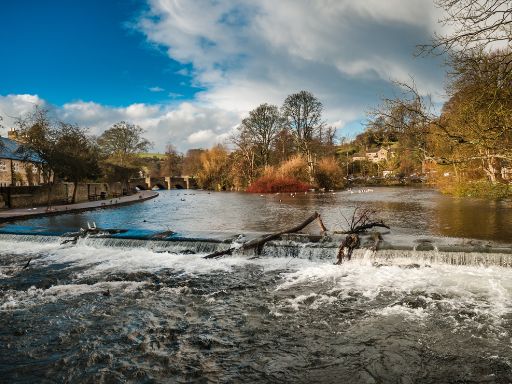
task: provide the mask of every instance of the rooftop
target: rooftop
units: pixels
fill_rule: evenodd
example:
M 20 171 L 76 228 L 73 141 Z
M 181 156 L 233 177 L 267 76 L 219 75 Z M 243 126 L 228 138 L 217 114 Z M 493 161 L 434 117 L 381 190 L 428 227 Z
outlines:
M 7 159 L 25 161 L 40 163 L 44 161 L 37 155 L 37 154 L 29 150 L 25 151 L 23 150 L 21 145 L 15 141 L 4 137 L 0 137 L 0 159 Z

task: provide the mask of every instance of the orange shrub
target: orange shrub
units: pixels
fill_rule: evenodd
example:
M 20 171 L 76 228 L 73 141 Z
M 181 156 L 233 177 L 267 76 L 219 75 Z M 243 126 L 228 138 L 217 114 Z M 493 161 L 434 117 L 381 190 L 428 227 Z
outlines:
M 344 181 L 344 173 L 340 166 L 334 158 L 323 158 L 318 161 L 316 169 L 315 178 L 317 183 L 320 188 L 331 189 L 338 189 L 343 187 Z
M 306 161 L 302 156 L 297 155 L 282 163 L 277 170 L 277 174 L 285 178 L 290 178 L 305 182 L 309 181 L 308 166 Z

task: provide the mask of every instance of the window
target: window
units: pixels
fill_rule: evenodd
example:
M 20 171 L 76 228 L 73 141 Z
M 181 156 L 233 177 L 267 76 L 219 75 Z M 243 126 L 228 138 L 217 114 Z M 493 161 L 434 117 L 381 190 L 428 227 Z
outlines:
M 0 172 L 6 172 L 7 170 L 7 161 L 5 160 L 0 160 Z
M 13 162 L 13 168 L 14 172 L 19 172 L 19 163 L 17 162 Z

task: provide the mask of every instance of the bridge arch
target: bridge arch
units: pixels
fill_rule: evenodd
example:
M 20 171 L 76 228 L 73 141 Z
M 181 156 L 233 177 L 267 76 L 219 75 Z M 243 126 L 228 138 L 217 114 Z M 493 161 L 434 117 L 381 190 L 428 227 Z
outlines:
M 166 183 L 157 182 L 156 183 L 152 183 L 152 188 L 153 190 L 156 186 L 159 190 L 164 190 L 168 189 L 166 185 L 164 184 Z

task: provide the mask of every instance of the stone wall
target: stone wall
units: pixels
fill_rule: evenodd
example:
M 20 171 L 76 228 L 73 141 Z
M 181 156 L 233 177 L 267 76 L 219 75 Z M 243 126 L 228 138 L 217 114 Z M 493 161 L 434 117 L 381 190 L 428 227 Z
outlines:
M 8 187 L 0 188 L 0 192 L 6 205 L 10 208 L 23 208 L 41 206 L 46 206 L 48 201 L 48 196 L 49 188 L 47 184 L 43 186 L 28 186 Z M 94 197 L 99 198 L 102 196 L 109 197 L 120 194 L 122 190 L 120 183 L 79 183 L 76 196 L 76 202 L 84 202 Z M 74 189 L 74 183 L 60 183 L 54 185 L 52 189 L 51 198 L 53 205 L 66 204 L 71 202 Z

